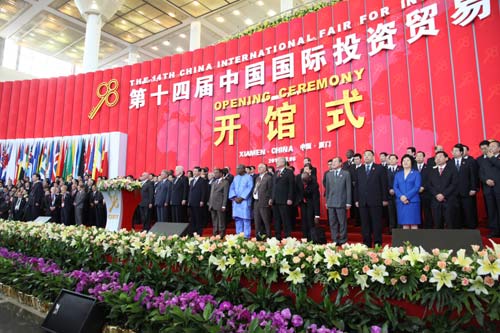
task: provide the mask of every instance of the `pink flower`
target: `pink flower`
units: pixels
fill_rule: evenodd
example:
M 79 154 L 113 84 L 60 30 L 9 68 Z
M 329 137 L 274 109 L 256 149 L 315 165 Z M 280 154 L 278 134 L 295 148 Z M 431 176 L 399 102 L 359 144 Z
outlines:
M 440 250 L 436 248 L 432 250 L 432 252 L 434 256 L 438 256 L 440 254 Z
M 488 286 L 489 287 L 493 287 L 495 283 L 494 279 L 490 276 L 486 276 L 484 279 L 484 284 Z
M 468 279 L 464 277 L 465 278 L 462 278 L 461 282 L 462 286 L 467 286 L 469 285 L 469 281 Z
M 370 269 L 366 264 L 362 269 L 363 273 L 365 273 L 366 274 Z
M 394 286 L 397 282 L 397 279 L 393 278 L 391 278 L 390 282 L 392 283 L 390 284 Z
M 444 269 L 446 266 L 446 262 L 442 261 L 438 261 L 438 262 L 437 264 L 439 268 Z
M 392 263 L 392 259 L 388 258 L 384 260 L 384 264 L 387 266 L 390 266 Z
M 405 275 L 401 275 L 403 276 L 400 276 L 400 280 L 404 285 L 407 281 L 407 277 Z
M 348 268 L 345 267 L 341 269 L 341 275 L 346 276 L 350 273 L 349 272 Z
M 424 266 L 423 270 L 426 272 L 428 272 L 430 269 L 429 265 L 425 265 L 427 266 Z
M 427 276 L 424 274 L 422 274 L 419 280 L 419 281 L 423 283 L 427 281 Z

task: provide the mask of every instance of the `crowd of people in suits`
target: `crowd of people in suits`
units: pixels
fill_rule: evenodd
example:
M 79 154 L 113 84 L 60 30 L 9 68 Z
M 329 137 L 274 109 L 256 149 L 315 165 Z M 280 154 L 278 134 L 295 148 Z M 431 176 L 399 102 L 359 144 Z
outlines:
M 410 146 L 400 160 L 396 154 L 379 153 L 379 163 L 375 163 L 374 151 L 367 150 L 360 154 L 348 149 L 344 162 L 340 156 L 328 161 L 328 169 L 324 174 L 322 180 L 324 190 L 320 191 L 317 172 L 310 159 L 306 158 L 302 169 L 296 174 L 294 167 L 289 165 L 285 158 L 277 158 L 276 169 L 261 163 L 258 167 L 238 165 L 235 177 L 230 172 L 229 167 L 213 170 L 197 167 L 186 173 L 182 166 L 177 166 L 175 170 L 164 171 L 157 177 L 145 172 L 140 179 L 144 182 L 141 219 L 148 229 L 151 224 L 151 212 L 154 207 L 158 221 L 189 222 L 189 234 L 201 234 L 208 221 L 212 221 L 213 234 L 224 236 L 228 222 L 234 218 L 237 232 L 249 237 L 253 220 L 257 238 L 273 236 L 279 239 L 290 236 L 300 211 L 301 227 L 304 239 L 314 240 L 320 213 L 320 195 L 325 197 L 331 240 L 339 244 L 347 243 L 347 223 L 348 219 L 361 226 L 363 241 L 368 246 L 381 244 L 383 230 L 386 225 L 389 231 L 395 228 L 466 228 L 473 229 L 478 227 L 477 193 L 482 190 L 491 232 L 488 237 L 500 237 L 500 148 L 497 140 L 480 142 L 482 154 L 477 159 L 469 156 L 469 146 L 456 143 L 449 156 L 440 145 L 435 147 L 434 156 L 427 158 L 424 152 Z
M 59 176 L 52 183 L 47 179 L 42 180 L 39 174 L 34 174 L 31 179 L 25 177 L 14 184 L 10 179 L 6 184 L 0 183 L 0 218 L 21 221 L 33 221 L 41 216 L 50 217 L 50 222 L 61 223 L 67 225 L 79 225 L 96 226 L 102 228 L 106 226 L 107 213 L 103 194 L 97 190 L 94 180 L 87 175 L 74 179 L 70 175 L 65 183 Z
M 225 236 L 228 223 L 234 219 L 237 232 L 250 238 L 253 220 L 256 236 L 260 239 L 273 236 L 279 239 L 291 236 L 300 212 L 301 228 L 304 238 L 315 241 L 319 239 L 317 224 L 320 216 L 320 196 L 324 195 L 332 241 L 341 244 L 347 242 L 347 221 L 360 225 L 364 244 L 370 246 L 381 244 L 383 229 L 404 228 L 478 228 L 477 193 L 482 190 L 490 231 L 489 237 L 500 237 L 500 142 L 493 140 L 480 142 L 481 155 L 477 158 L 469 157 L 469 146 L 456 143 L 449 156 L 440 145 L 435 147 L 434 156 L 427 158 L 424 152 L 408 146 L 406 153 L 400 160 L 396 154 L 378 153 L 379 163 L 375 163 L 376 156 L 371 149 L 360 154 L 348 149 L 345 161 L 339 156 L 328 161 L 328 167 L 322 178 L 323 190 L 319 187 L 317 170 L 309 158 L 305 158 L 303 167 L 298 174 L 285 158 L 277 158 L 276 168 L 260 163 L 258 167 L 238 165 L 233 176 L 229 167 L 212 169 L 197 167 L 186 171 L 182 165 L 172 170 L 164 170 L 157 176 L 145 171 L 141 176 L 141 200 L 138 210 L 140 222 L 145 230 L 149 230 L 153 221 L 189 223 L 188 234 L 201 234 L 208 223 L 212 223 L 213 235 Z M 51 216 L 51 220 L 56 223 L 106 226 L 106 208 L 102 193 L 98 191 L 92 179 L 85 174 L 83 178 L 63 180 L 58 177 L 52 184 L 35 174 L 32 180 L 23 179 L 14 186 L 11 181 L 0 185 L 0 217 L 18 220 L 33 220 L 42 215 Z

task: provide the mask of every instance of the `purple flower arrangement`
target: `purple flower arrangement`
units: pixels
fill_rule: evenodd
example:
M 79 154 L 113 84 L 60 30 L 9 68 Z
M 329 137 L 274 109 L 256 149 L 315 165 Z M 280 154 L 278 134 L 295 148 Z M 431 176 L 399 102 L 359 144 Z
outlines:
M 156 295 L 154 289 L 148 286 L 135 286 L 134 282 L 124 283 L 119 282 L 120 273 L 107 271 L 88 272 L 81 270 L 75 270 L 65 274 L 54 262 L 41 258 L 29 257 L 23 254 L 10 251 L 5 248 L 0 248 L 0 256 L 31 268 L 44 274 L 59 275 L 63 274 L 76 282 L 75 292 L 88 293 L 103 302 L 107 293 L 114 294 L 124 293 L 133 297 L 134 302 L 139 302 L 145 309 L 150 310 L 157 309 L 162 315 L 170 308 L 177 307 L 183 311 L 189 311 L 193 314 L 202 314 L 209 304 L 213 309 L 209 320 L 220 327 L 221 332 L 246 332 L 252 322 L 257 321 L 259 326 L 263 328 L 269 326 L 277 333 L 290 333 L 298 330 L 313 333 L 342 333 L 338 329 L 312 324 L 307 327 L 303 327 L 304 321 L 302 317 L 291 313 L 290 309 L 273 312 L 261 311 L 253 313 L 242 305 L 234 305 L 227 301 L 218 302 L 212 295 L 200 295 L 197 291 L 193 291 L 176 295 L 165 291 Z M 371 333 L 379 333 L 381 329 L 377 326 L 372 326 Z

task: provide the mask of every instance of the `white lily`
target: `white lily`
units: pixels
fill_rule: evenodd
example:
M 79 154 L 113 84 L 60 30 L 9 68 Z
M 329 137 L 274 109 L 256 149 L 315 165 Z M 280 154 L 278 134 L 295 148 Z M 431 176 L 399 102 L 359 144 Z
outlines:
M 473 262 L 473 261 L 470 257 L 466 257 L 465 255 L 465 251 L 464 249 L 460 249 L 462 250 L 457 251 L 457 259 L 456 264 L 462 267 L 466 267 L 470 266 Z
M 374 282 L 376 281 L 382 284 L 386 283 L 385 282 L 384 277 L 390 275 L 386 271 L 386 266 L 384 265 L 374 265 L 372 269 L 368 270 L 366 274 L 371 277 L 371 281 Z
M 481 276 L 477 276 L 475 280 L 473 280 L 469 289 L 468 290 L 468 291 L 472 291 L 476 293 L 478 296 L 482 293 L 487 294 L 485 295 L 489 294 L 484 284 L 483 278 Z
M 477 274 L 482 275 L 486 275 L 491 274 L 491 275 L 494 280 L 498 280 L 498 278 L 500 274 L 500 259 L 497 259 L 492 262 L 489 259 L 487 255 L 486 255 L 481 258 L 483 259 L 478 259 L 477 264 L 478 262 L 480 266 L 477 271 Z
M 327 268 L 330 269 L 335 265 L 339 266 L 340 264 L 339 260 L 338 260 L 340 256 L 335 252 L 329 249 L 327 249 L 324 253 L 325 257 L 324 262 L 327 263 Z
M 449 272 L 443 269 L 441 271 L 434 269 L 432 271 L 433 277 L 429 278 L 429 282 L 433 283 L 437 283 L 437 291 L 438 291 L 445 285 L 449 288 L 453 287 L 452 281 L 456 279 L 457 275 L 454 271 Z
M 300 268 L 297 267 L 295 270 L 291 271 L 286 279 L 286 281 L 290 282 L 293 284 L 303 283 L 304 281 L 305 274 L 302 273 Z
M 355 274 L 356 282 L 361 288 L 363 291 L 367 286 L 368 288 L 368 284 L 367 282 L 368 276 L 366 275 Z

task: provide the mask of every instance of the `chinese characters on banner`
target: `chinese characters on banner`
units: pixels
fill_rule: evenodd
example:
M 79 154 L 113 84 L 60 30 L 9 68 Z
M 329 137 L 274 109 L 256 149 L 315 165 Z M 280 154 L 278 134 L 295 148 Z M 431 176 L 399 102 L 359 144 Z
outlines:
M 230 99 L 213 100 L 214 118 L 214 145 L 218 146 L 224 142 L 229 145 L 235 145 L 235 132 L 242 130 L 241 113 L 223 114 L 226 112 L 257 104 L 264 104 L 264 116 L 263 123 L 268 127 L 265 136 L 269 141 L 296 138 L 295 115 L 301 111 L 302 104 L 294 103 L 292 97 L 330 88 L 337 89 L 336 97 L 322 103 L 320 112 L 330 120 L 322 125 L 329 133 L 346 125 L 346 120 L 355 128 L 362 128 L 366 117 L 357 113 L 357 106 L 369 98 L 351 84 L 361 79 L 365 68 L 356 68 L 356 62 L 367 56 L 373 57 L 382 51 L 390 52 L 396 48 L 395 37 L 398 32 L 395 18 L 404 9 L 404 23 L 406 48 L 411 48 L 420 38 L 437 36 L 441 31 L 436 25 L 436 17 L 440 14 L 437 3 L 428 4 L 413 0 L 402 0 L 400 8 L 384 7 L 330 28 L 318 30 L 318 36 L 307 36 L 307 41 L 303 37 L 265 49 L 218 62 L 214 64 L 208 63 L 202 66 L 185 69 L 178 73 L 163 73 L 150 77 L 130 80 L 129 109 L 138 110 L 144 108 L 151 98 L 157 106 L 188 100 L 214 96 L 214 89 L 219 89 L 228 94 L 232 93 L 242 84 L 248 95 Z M 454 0 L 454 10 L 448 13 L 452 25 L 460 27 L 468 26 L 476 19 L 483 20 L 491 14 L 491 0 Z M 345 73 L 339 73 L 278 89 L 276 93 L 262 89 L 267 84 L 266 77 L 271 78 L 273 84 L 283 80 L 290 81 L 297 76 L 305 77 L 310 72 L 318 73 L 330 63 L 336 67 L 352 63 L 352 70 Z M 325 37 L 330 37 L 332 41 L 330 49 L 322 44 L 306 47 L 297 52 L 294 47 L 302 46 L 312 41 L 317 41 Z M 226 69 L 215 76 L 213 70 L 243 63 L 239 70 Z M 353 27 L 366 26 L 366 34 L 352 31 Z M 153 82 L 161 82 L 151 91 L 145 85 Z M 249 94 L 252 87 L 261 87 L 263 92 Z M 359 51 L 362 40 L 366 43 L 366 54 Z M 193 81 L 189 79 L 193 74 L 199 74 Z M 272 55 L 272 59 L 262 60 L 267 55 Z M 179 78 L 175 83 L 165 81 Z M 271 75 L 265 76 L 270 67 Z

